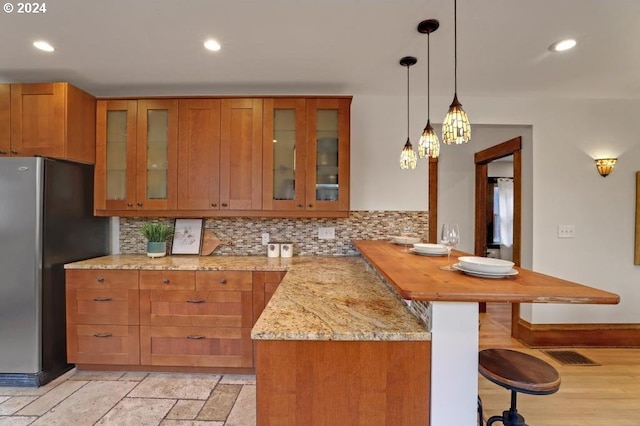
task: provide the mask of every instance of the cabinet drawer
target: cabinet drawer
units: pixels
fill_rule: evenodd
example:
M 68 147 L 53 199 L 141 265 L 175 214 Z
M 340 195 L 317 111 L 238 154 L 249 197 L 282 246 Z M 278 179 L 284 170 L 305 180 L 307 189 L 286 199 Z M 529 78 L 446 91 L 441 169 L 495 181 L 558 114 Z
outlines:
M 250 334 L 251 328 L 188 327 L 140 326 L 141 365 L 171 366 L 226 367 L 253 367 L 253 348 Z
M 66 289 L 94 289 L 109 290 L 122 289 L 138 289 L 138 270 L 76 270 L 70 269 L 66 271 Z
M 165 290 L 195 290 L 195 271 L 163 271 L 140 271 L 140 289 Z
M 248 291 L 178 291 L 140 290 L 140 320 L 142 325 L 236 327 L 252 327 L 252 293 Z
M 196 290 L 203 290 L 228 291 L 235 291 L 239 290 L 244 291 L 252 291 L 252 272 L 248 271 L 196 271 Z
M 67 359 L 69 363 L 139 365 L 139 326 L 99 325 L 85 325 L 67 324 Z
M 66 295 L 67 323 L 74 324 L 101 324 L 124 325 L 135 325 L 139 324 L 139 297 L 137 289 L 124 289 L 120 290 L 98 289 L 72 288 L 67 290 Z

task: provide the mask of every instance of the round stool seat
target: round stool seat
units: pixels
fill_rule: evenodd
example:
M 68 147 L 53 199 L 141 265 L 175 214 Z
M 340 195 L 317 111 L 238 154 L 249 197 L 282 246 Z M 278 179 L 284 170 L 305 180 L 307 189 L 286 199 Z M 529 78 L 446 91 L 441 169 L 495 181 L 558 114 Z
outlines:
M 557 392 L 560 386 L 560 376 L 556 369 L 546 362 L 531 355 L 522 352 L 506 349 L 486 349 L 479 352 L 479 372 L 487 379 L 500 386 L 518 392 L 537 395 L 547 395 Z

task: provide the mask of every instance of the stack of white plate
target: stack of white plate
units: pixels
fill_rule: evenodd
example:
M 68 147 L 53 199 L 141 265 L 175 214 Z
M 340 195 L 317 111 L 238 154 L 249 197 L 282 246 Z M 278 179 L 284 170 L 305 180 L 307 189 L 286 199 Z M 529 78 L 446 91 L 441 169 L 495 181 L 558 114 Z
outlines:
M 471 275 L 492 278 L 501 278 L 506 276 L 515 275 L 519 273 L 513 268 L 514 262 L 501 259 L 472 256 L 462 256 L 458 258 L 459 263 L 453 265 L 454 268 Z
M 447 248 L 444 246 L 439 244 L 425 243 L 414 243 L 413 247 L 410 251 L 415 254 L 427 256 L 442 256 L 447 254 Z
M 390 238 L 393 243 L 403 245 L 409 245 L 420 242 L 420 238 L 418 237 L 404 236 L 391 236 Z

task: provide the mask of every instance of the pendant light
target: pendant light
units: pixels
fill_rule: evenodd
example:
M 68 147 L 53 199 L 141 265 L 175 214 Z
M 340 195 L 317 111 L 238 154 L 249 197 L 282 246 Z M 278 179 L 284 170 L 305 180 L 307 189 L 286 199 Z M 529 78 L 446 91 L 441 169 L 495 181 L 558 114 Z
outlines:
M 464 111 L 457 97 L 457 0 L 454 0 L 454 56 L 455 60 L 454 71 L 454 97 L 449 110 L 443 122 L 442 135 L 443 142 L 447 144 L 458 144 L 467 143 L 471 138 L 471 127 L 467 115 Z
M 430 34 L 439 28 L 439 22 L 435 19 L 429 19 L 421 22 L 418 26 L 418 31 L 423 34 L 427 34 L 427 123 L 420 139 L 418 153 L 420 158 L 430 157 L 433 158 L 438 158 L 440 149 L 439 139 L 430 123 L 430 55 L 429 38 Z
M 415 169 L 417 162 L 416 154 L 410 141 L 409 134 L 409 67 L 417 63 L 417 58 L 411 56 L 407 56 L 400 59 L 400 64 L 407 67 L 407 140 L 400 155 L 400 165 L 401 169 Z

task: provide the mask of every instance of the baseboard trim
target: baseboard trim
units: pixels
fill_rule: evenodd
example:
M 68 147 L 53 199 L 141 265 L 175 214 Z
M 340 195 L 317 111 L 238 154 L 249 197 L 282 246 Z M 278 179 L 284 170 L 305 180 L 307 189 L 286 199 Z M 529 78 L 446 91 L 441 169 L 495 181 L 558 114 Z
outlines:
M 524 320 L 519 319 L 515 328 L 513 337 L 525 345 L 532 348 L 569 347 L 640 347 L 640 324 L 532 324 Z

